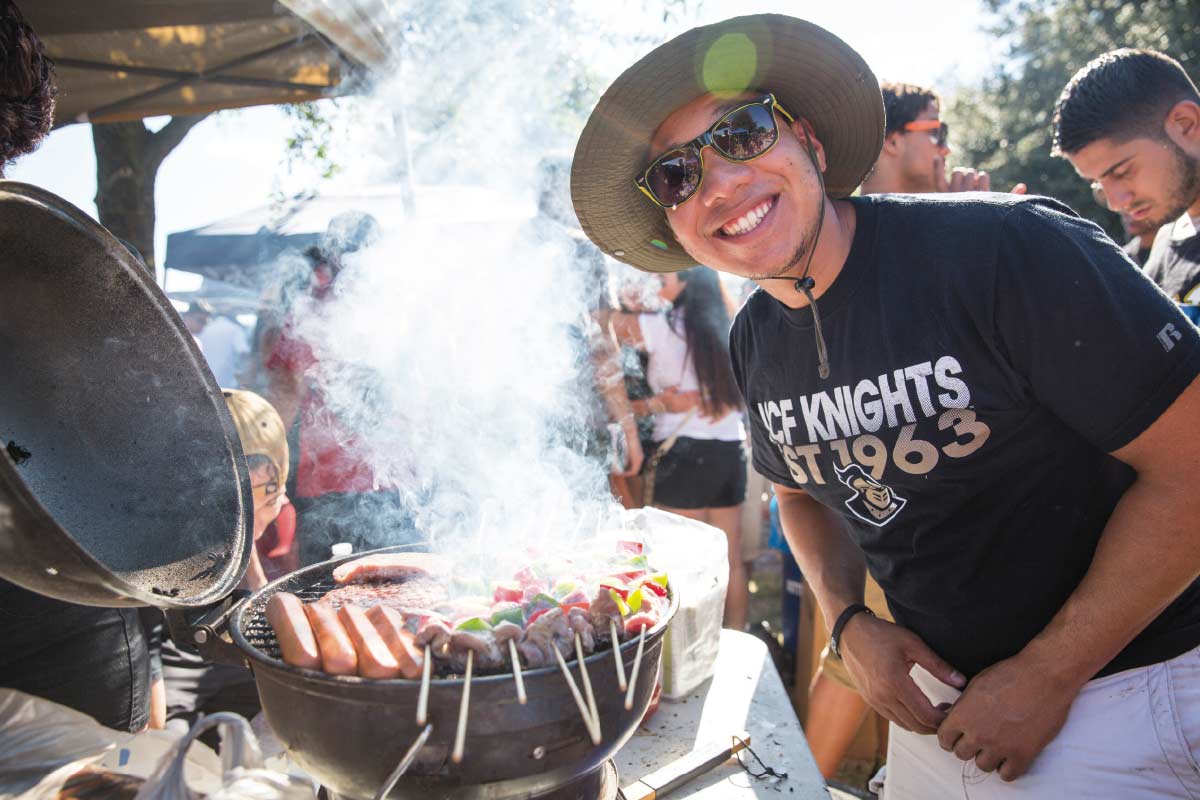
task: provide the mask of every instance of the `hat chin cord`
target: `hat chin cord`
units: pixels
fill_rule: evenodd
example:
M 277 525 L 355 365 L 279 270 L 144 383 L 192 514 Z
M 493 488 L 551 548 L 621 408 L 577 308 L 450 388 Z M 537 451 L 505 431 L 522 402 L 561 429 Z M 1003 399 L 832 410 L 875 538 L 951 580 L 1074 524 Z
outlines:
M 820 201 L 817 231 L 809 251 L 804 271 L 799 279 L 788 276 L 775 276 L 766 279 L 794 280 L 794 289 L 805 296 L 812 311 L 814 323 L 815 341 L 818 358 L 818 374 L 821 379 L 828 379 L 830 375 L 828 353 L 816 300 L 813 294 L 815 280 L 808 274 L 816 251 L 823 226 L 826 194 L 823 176 L 817 161 L 810 137 L 806 137 L 807 149 L 820 185 Z

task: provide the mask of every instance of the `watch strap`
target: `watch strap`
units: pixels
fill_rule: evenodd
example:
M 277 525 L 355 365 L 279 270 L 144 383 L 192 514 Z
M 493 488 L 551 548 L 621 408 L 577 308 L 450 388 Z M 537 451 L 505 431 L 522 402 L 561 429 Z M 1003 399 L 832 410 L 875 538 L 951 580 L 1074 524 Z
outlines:
M 830 640 L 830 648 L 833 654 L 841 659 L 840 641 L 843 630 L 851 618 L 860 613 L 864 612 L 873 617 L 876 615 L 869 607 L 862 603 L 856 603 L 850 605 L 840 614 L 835 623 L 832 630 Z

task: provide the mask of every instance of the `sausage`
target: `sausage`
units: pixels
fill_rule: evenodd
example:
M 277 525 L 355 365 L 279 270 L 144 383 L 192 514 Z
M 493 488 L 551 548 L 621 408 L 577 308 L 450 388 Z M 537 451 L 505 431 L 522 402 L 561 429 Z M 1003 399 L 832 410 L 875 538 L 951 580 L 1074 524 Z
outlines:
M 364 610 L 358 606 L 348 605 L 340 608 L 337 613 L 339 619 L 352 640 L 358 659 L 358 673 L 361 677 L 384 679 L 396 678 L 400 673 L 399 664 L 372 623 L 368 619 Z
M 275 632 L 283 659 L 286 663 L 303 668 L 318 670 L 322 667 L 319 648 L 302 601 L 295 595 L 283 592 L 277 592 L 268 600 L 265 611 L 266 617 Z
M 383 606 L 375 606 L 366 611 L 366 615 L 398 663 L 401 675 L 406 678 L 415 679 L 421 675 L 424 664 L 424 655 L 416 643 L 414 634 L 407 629 L 403 615 L 394 608 Z
M 449 571 L 449 563 L 442 557 L 431 553 L 415 552 L 406 552 L 366 556 L 340 565 L 333 572 L 333 579 L 339 584 L 372 580 L 398 580 L 423 575 L 443 575 Z
M 307 615 L 318 643 L 323 671 L 335 675 L 357 675 L 358 662 L 353 643 L 338 618 L 337 612 L 329 605 L 319 601 L 304 606 Z

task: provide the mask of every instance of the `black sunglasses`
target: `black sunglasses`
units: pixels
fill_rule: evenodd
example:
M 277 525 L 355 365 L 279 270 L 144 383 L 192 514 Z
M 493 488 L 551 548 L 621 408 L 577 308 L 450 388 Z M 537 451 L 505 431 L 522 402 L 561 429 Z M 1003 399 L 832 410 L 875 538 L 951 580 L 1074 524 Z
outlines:
M 795 118 L 781 106 L 773 94 L 767 94 L 759 99 L 736 108 L 725 114 L 703 133 L 691 141 L 670 150 L 654 159 L 642 174 L 635 178 L 636 186 L 659 207 L 672 209 L 692 197 L 700 187 L 703 179 L 702 148 L 710 146 L 722 157 L 733 162 L 747 162 L 766 154 L 778 140 L 778 127 L 774 112 L 778 110 L 791 123 Z

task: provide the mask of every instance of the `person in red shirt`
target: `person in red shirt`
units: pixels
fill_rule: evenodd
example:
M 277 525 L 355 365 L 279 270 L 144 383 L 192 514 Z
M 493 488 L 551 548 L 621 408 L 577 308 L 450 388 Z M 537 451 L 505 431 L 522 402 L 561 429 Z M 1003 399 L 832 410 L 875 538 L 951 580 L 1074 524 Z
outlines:
M 275 342 L 266 348 L 267 397 L 281 415 L 295 451 L 294 483 L 288 487 L 295 510 L 300 565 L 328 560 L 332 543 L 349 542 L 358 550 L 400 543 L 396 532 L 405 529 L 407 518 L 397 488 L 379 476 L 363 456 L 367 439 L 330 409 L 316 373 L 320 362 L 311 342 L 301 333 L 301 321 L 293 309 Z M 310 293 L 319 314 L 332 299 L 344 256 L 370 245 L 379 238 L 379 225 L 373 217 L 361 212 L 348 212 L 331 221 L 323 247 L 307 252 L 312 264 Z

